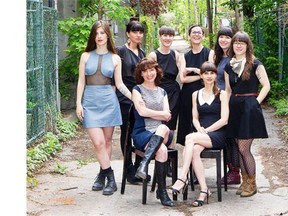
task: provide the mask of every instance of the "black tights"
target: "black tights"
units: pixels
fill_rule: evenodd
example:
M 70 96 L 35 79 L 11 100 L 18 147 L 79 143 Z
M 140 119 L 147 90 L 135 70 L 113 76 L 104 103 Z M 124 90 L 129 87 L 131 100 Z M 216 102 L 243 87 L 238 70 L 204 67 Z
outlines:
M 226 141 L 227 157 L 227 163 L 231 163 L 233 167 L 239 167 L 239 150 L 236 142 L 235 139 L 231 138 L 227 138 Z
M 244 173 L 249 174 L 247 175 L 252 176 L 256 174 L 256 164 L 255 159 L 252 153 L 251 152 L 251 148 L 253 140 L 254 139 L 238 139 L 237 142 L 238 142 L 239 152 L 240 153 L 239 155 L 241 172 Z

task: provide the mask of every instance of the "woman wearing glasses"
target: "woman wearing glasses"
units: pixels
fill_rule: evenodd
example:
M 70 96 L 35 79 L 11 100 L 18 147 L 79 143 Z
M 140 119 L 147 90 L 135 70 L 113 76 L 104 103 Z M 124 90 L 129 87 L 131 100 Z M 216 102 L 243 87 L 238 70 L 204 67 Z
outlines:
M 230 112 L 227 129 L 227 138 L 234 138 L 239 148 L 239 156 L 242 179 L 242 183 L 236 193 L 242 197 L 248 197 L 257 193 L 256 180 L 256 165 L 254 157 L 251 151 L 252 142 L 256 138 L 268 138 L 264 117 L 260 105 L 267 95 L 270 89 L 270 83 L 265 69 L 262 63 L 253 55 L 253 45 L 249 36 L 246 32 L 240 31 L 233 36 L 231 43 L 233 48 L 230 49 L 229 56 L 233 59 L 225 65 L 225 89 L 230 97 L 229 106 Z M 259 83 L 261 87 L 259 92 Z
M 208 48 L 203 46 L 202 42 L 204 37 L 204 33 L 202 29 L 199 25 L 192 25 L 189 29 L 188 33 L 191 41 L 191 50 L 184 54 L 185 59 L 186 63 L 186 68 L 183 72 L 179 73 L 181 82 L 183 83 L 182 89 L 180 95 L 180 105 L 178 126 L 177 137 L 177 143 L 185 146 L 185 136 L 193 131 L 192 118 L 192 112 L 191 114 L 192 106 L 192 93 L 198 90 L 203 87 L 200 78 L 200 67 L 205 61 L 209 61 L 213 62 L 214 51 Z

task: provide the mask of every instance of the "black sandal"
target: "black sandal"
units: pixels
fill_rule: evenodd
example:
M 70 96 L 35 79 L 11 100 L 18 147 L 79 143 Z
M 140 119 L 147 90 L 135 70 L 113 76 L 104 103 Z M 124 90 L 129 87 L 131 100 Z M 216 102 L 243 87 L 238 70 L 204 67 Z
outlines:
M 174 189 L 172 186 L 171 189 L 173 194 L 175 195 L 179 194 L 182 189 L 182 193 L 184 194 L 184 192 L 186 189 L 188 185 L 188 180 L 185 181 L 179 178 L 176 179 L 184 183 L 184 185 L 180 190 Z
M 206 199 L 207 199 L 207 203 L 208 205 L 208 200 L 211 195 L 211 193 L 208 188 L 207 191 L 200 191 L 200 193 L 202 193 L 206 194 L 206 198 L 205 196 L 204 200 L 202 200 L 196 199 L 192 204 L 192 206 L 197 207 L 203 206 Z

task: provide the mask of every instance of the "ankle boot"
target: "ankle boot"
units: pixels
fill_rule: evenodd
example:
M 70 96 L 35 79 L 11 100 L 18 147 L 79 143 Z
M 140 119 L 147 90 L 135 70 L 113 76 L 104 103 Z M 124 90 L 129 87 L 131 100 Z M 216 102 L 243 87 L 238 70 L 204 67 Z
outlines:
M 103 195 L 112 195 L 116 190 L 117 192 L 117 184 L 116 184 L 113 170 L 110 171 L 110 172 L 106 174 L 108 180 L 106 185 L 104 189 L 103 190 Z
M 167 193 L 166 187 L 167 163 L 167 162 L 162 163 L 158 161 L 155 161 L 156 177 L 158 185 L 158 187 L 156 191 L 156 198 L 161 200 L 162 205 L 171 207 L 174 206 L 175 206 L 175 204 L 169 197 Z
M 240 184 L 241 182 L 240 178 L 239 169 L 238 167 L 233 167 L 231 163 L 228 164 L 229 170 L 227 174 L 227 184 L 229 185 L 236 184 Z M 221 182 L 221 184 L 224 184 L 224 177 L 222 177 Z
M 99 191 L 103 189 L 105 185 L 105 176 L 106 178 L 105 174 L 104 174 L 102 169 L 100 167 L 100 171 L 96 178 L 96 179 L 92 187 L 92 190 L 95 191 Z
M 242 182 L 239 188 L 237 189 L 236 194 L 236 195 L 240 195 L 242 193 L 243 189 L 247 187 L 247 183 L 248 175 L 247 173 L 241 173 L 242 178 Z
M 144 156 L 139 166 L 135 175 L 136 178 L 139 178 L 146 179 L 147 175 L 148 167 L 148 165 L 153 157 L 154 157 L 156 152 L 157 152 L 161 145 L 163 141 L 163 137 L 162 137 L 158 135 L 153 135 L 147 145 L 147 147 L 145 151 Z
M 243 190 L 240 195 L 242 197 L 249 197 L 257 193 L 256 179 L 256 175 L 252 175 L 254 176 L 248 176 L 247 183 L 246 187 L 243 188 Z

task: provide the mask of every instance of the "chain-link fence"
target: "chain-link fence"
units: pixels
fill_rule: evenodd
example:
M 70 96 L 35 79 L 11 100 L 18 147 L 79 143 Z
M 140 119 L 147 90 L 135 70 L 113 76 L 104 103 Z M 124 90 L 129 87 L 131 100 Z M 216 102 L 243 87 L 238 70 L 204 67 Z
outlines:
M 57 40 L 57 13 L 55 9 L 43 6 L 43 1 L 39 0 L 27 0 L 27 27 L 26 25 L 27 32 L 26 69 L 26 80 L 27 84 L 26 95 L 26 115 L 27 123 L 26 127 L 27 131 L 26 136 L 27 146 L 31 145 L 34 141 L 48 131 L 54 131 L 56 128 L 56 122 L 58 110 L 57 101 L 58 84 L 57 69 Z

